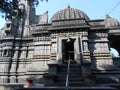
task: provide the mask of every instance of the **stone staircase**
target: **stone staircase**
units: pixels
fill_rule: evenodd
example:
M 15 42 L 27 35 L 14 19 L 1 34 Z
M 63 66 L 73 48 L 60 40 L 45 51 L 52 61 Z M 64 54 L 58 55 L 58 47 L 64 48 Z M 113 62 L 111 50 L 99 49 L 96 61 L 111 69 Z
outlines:
M 70 66 L 69 81 L 69 86 L 71 87 L 75 87 L 86 86 L 86 84 L 82 76 L 82 71 L 80 65 L 81 64 L 71 64 Z M 61 64 L 63 65 L 58 65 L 57 77 L 56 77 L 55 81 L 54 86 L 65 86 L 66 82 L 67 68 L 67 64 Z
M 44 77 L 47 82 L 48 83 L 43 86 L 41 86 L 37 85 L 30 88 L 16 89 L 14 90 L 66 90 L 65 83 L 66 85 L 66 80 L 67 68 L 67 64 L 56 64 L 58 65 L 52 64 L 54 65 L 49 65 L 49 69 L 54 69 L 52 70 L 50 70 L 50 72 L 47 74 L 44 75 Z M 84 79 L 83 74 L 82 76 L 82 72 L 81 65 L 79 64 L 74 64 L 74 63 L 70 65 L 70 69 L 69 80 L 69 86 L 68 90 L 120 90 L 109 86 L 105 86 L 101 85 L 103 86 L 98 85 L 94 86 L 88 86 Z M 52 73 L 51 75 L 50 73 L 51 71 L 55 70 L 53 71 L 56 71 L 56 74 L 52 72 Z
M 69 89 L 67 90 L 118 90 L 120 89 L 116 89 L 111 87 L 103 86 L 105 87 L 69 87 Z M 64 87 L 31 87 L 33 88 L 29 88 L 15 89 L 16 90 L 66 90 L 66 88 Z

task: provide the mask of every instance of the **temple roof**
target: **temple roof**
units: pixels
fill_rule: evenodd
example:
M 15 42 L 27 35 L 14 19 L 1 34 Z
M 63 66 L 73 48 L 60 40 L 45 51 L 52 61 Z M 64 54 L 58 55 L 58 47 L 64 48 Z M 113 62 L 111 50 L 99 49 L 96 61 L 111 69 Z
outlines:
M 105 22 L 105 26 L 108 27 L 115 27 L 120 26 L 120 22 L 116 19 L 113 18 L 108 15 L 106 15 Z
M 74 9 L 69 6 L 67 8 L 59 11 L 55 14 L 53 16 L 51 19 L 51 22 L 54 21 L 69 20 L 74 19 L 82 19 L 89 20 L 89 18 L 83 11 L 76 9 Z

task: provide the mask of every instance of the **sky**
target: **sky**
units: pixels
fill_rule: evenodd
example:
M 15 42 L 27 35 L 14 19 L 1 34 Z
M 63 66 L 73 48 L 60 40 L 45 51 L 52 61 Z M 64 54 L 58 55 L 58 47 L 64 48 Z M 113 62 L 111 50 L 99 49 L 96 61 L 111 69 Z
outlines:
M 36 14 L 39 15 L 45 13 L 47 10 L 49 15 L 49 21 L 51 17 L 58 11 L 66 8 L 68 5 L 72 7 L 70 8 L 74 8 L 79 9 L 87 14 L 88 16 L 91 20 L 94 19 L 104 19 L 107 14 L 108 14 L 112 17 L 118 19 L 120 22 L 120 0 L 48 0 L 48 2 L 45 1 L 41 2 L 40 3 L 36 9 Z M 4 18 L 0 17 L 0 28 L 2 28 L 4 24 L 6 21 L 5 22 Z M 0 12 L 0 16 L 2 15 Z

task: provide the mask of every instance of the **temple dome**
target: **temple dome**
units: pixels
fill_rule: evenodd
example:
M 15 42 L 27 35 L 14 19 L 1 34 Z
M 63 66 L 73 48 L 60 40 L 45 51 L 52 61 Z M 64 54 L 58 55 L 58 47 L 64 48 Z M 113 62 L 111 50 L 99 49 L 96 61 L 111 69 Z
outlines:
M 51 23 L 52 21 L 56 21 L 69 20 L 76 19 L 80 19 L 91 20 L 89 18 L 84 12 L 77 9 L 70 8 L 70 6 L 67 7 L 67 8 L 59 11 L 54 15 L 53 16 L 51 19 Z
M 108 27 L 115 27 L 120 26 L 120 22 L 116 19 L 113 18 L 108 15 L 107 15 L 105 19 L 105 26 Z

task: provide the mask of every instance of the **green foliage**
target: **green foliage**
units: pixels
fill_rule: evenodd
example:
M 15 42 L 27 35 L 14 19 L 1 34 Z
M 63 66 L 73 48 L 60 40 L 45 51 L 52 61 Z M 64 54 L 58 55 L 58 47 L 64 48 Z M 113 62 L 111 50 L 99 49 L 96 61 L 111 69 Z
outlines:
M 5 14 L 4 18 L 5 16 L 5 19 L 10 19 L 11 17 L 12 11 L 13 9 L 17 9 L 18 7 L 18 0 L 0 0 L 0 12 L 1 12 Z
M 7 20 L 12 18 L 12 11 L 13 9 L 17 9 L 18 11 L 18 2 L 21 0 L 0 0 L 0 12 L 5 14 L 5 15 L 1 17 L 3 17 Z M 34 4 L 34 6 L 37 6 L 39 3 L 39 0 L 28 0 L 29 4 Z M 40 1 L 44 1 L 45 0 L 40 0 Z M 49 0 L 46 0 L 47 1 Z

